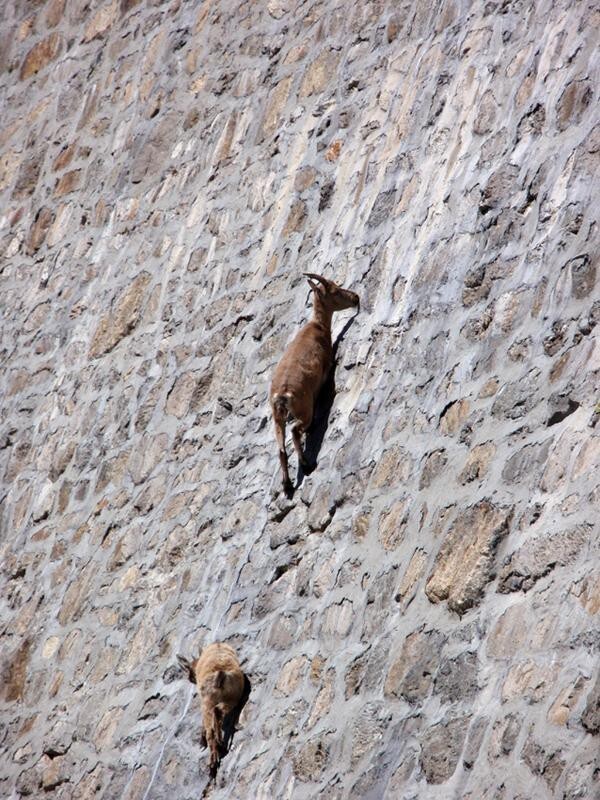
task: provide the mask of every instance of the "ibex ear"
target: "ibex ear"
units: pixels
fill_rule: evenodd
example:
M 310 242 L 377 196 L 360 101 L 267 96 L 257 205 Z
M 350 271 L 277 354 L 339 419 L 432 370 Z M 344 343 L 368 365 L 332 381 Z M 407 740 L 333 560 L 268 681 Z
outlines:
M 316 284 L 320 284 L 325 291 L 328 287 L 328 281 L 321 276 L 317 274 L 313 273 L 306 273 L 302 273 L 307 277 L 308 281 L 312 288 L 316 288 Z
M 188 678 L 192 683 L 196 683 L 195 668 L 195 662 L 189 660 L 181 655 L 177 654 L 177 659 L 182 670 L 186 673 Z
M 311 290 L 318 293 L 323 294 L 325 293 L 325 288 L 320 284 L 315 281 L 310 277 L 307 276 L 307 281 L 309 285 Z M 303 274 L 307 275 L 306 273 Z

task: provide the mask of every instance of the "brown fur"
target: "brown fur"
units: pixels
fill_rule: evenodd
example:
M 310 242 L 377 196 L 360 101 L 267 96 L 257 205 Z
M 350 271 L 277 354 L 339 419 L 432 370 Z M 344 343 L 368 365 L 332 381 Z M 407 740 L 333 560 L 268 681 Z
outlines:
M 179 662 L 188 673 L 189 679 L 197 685 L 203 714 L 203 742 L 210 749 L 210 771 L 214 776 L 220 762 L 223 739 L 222 727 L 224 718 L 239 705 L 245 690 L 245 678 L 233 648 L 225 643 L 213 643 L 204 648 L 199 658 L 194 661 L 178 656 Z
M 274 372 L 270 392 L 270 400 L 279 450 L 283 489 L 289 496 L 293 490 L 289 475 L 287 453 L 285 447 L 285 430 L 287 421 L 293 418 L 292 431 L 293 443 L 303 469 L 310 467 L 302 450 L 302 434 L 306 432 L 313 419 L 315 401 L 333 365 L 333 348 L 331 336 L 331 322 L 333 312 L 359 306 L 359 297 L 355 293 L 340 287 L 333 282 L 312 273 L 305 273 L 313 293 L 313 315 L 310 321 L 302 328 L 288 347 Z

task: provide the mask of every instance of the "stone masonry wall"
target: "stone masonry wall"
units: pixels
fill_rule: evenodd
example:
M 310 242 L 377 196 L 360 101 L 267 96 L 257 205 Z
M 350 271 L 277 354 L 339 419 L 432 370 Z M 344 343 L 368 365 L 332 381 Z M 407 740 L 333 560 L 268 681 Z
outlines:
M 283 0 L 18 0 L 3 3 L 0 36 L 0 285 L 1 289 L 0 514 L 1 593 L 0 796 L 10 798 L 231 799 L 518 800 L 600 797 L 598 650 L 600 597 L 598 510 L 600 495 L 598 224 L 598 5 L 567 0 L 354 2 Z M 270 375 L 286 344 L 309 314 L 304 270 L 320 272 L 361 294 L 361 312 L 336 315 L 333 333 L 340 333 L 335 396 L 316 469 L 288 501 L 282 494 L 267 396 Z M 218 638 L 232 642 L 253 684 L 233 746 L 210 788 L 194 686 L 184 681 L 174 659 Z

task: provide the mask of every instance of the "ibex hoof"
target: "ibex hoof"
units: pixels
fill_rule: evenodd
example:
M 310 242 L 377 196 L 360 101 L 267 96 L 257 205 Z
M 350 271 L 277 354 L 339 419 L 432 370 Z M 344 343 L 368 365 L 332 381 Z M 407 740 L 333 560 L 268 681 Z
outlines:
M 286 481 L 283 481 L 282 487 L 283 491 L 287 498 L 291 498 L 293 494 L 293 486 L 290 480 Z

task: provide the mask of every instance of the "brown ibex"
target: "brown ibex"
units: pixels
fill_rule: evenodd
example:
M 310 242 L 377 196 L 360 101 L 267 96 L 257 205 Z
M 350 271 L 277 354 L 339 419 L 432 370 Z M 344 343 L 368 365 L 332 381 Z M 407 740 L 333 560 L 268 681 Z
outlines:
M 216 642 L 205 647 L 198 659 L 191 661 L 180 655 L 177 656 L 179 663 L 187 672 L 190 681 L 196 684 L 200 698 L 203 716 L 202 744 L 210 749 L 209 767 L 211 776 L 215 777 L 223 751 L 223 723 L 225 716 L 241 705 L 248 682 L 241 668 L 233 648 L 227 644 Z
M 292 419 L 292 439 L 302 468 L 308 472 L 310 466 L 302 449 L 302 434 L 306 432 L 312 421 L 316 399 L 332 368 L 334 359 L 331 331 L 332 316 L 334 312 L 359 306 L 359 295 L 313 273 L 304 273 L 307 277 L 313 296 L 313 315 L 310 321 L 302 328 L 288 347 L 274 372 L 270 392 L 270 400 L 279 452 L 284 492 L 290 497 L 293 490 L 289 475 L 285 439 L 286 422 Z

